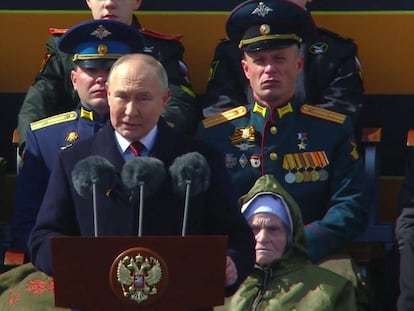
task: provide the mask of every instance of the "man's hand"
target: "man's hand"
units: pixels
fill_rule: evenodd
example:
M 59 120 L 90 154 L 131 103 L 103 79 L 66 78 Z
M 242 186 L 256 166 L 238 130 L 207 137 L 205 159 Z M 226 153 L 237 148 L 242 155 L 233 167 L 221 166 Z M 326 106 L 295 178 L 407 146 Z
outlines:
M 225 286 L 227 287 L 232 285 L 237 281 L 238 275 L 236 266 L 231 257 L 227 256 L 226 259 L 226 267 Z

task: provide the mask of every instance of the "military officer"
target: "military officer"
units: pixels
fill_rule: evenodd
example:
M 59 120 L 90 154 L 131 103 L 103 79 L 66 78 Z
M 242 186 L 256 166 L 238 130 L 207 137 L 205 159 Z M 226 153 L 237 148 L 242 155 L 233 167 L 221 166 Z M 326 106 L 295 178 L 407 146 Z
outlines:
M 53 116 L 31 123 L 28 131 L 27 140 L 20 172 L 17 179 L 15 198 L 15 212 L 11 222 L 12 240 L 12 249 L 27 252 L 27 242 L 29 234 L 33 226 L 46 189 L 52 165 L 58 153 L 69 148 L 78 141 L 92 136 L 105 124 L 109 117 L 109 110 L 105 86 L 111 65 L 122 55 L 144 51 L 144 39 L 142 35 L 137 29 L 120 22 L 109 20 L 96 20 L 76 25 L 62 36 L 59 42 L 60 50 L 71 55 L 75 66 L 70 75 L 73 86 L 80 98 L 80 108 L 75 110 Z
M 351 116 L 355 126 L 358 122 L 363 101 L 363 85 L 360 62 L 357 56 L 357 47 L 351 39 L 344 38 L 332 32 L 322 28 L 316 28 L 313 35 L 308 42 L 303 42 L 302 49 L 305 59 L 305 63 L 301 79 L 305 79 L 296 93 L 309 104 L 324 108 Z M 252 101 L 252 91 L 240 65 L 242 55 L 237 42 L 225 39 L 217 45 L 210 69 L 210 73 L 205 96 L 203 102 L 203 115 L 207 117 L 218 112 L 240 105 L 244 105 Z M 287 0 L 304 8 L 309 0 Z M 261 1 L 267 3 L 272 0 Z
M 244 106 L 239 106 L 204 119 L 198 131 L 199 137 L 216 145 L 225 153 L 226 168 L 230 171 L 239 196 L 247 192 L 252 186 L 257 178 L 266 174 L 274 175 L 298 203 L 303 215 L 309 255 L 313 262 L 317 262 L 342 249 L 366 228 L 369 213 L 363 202 L 363 168 L 354 139 L 352 122 L 348 116 L 306 104 L 295 92 L 298 78 L 304 66 L 304 59 L 300 52 L 301 43 L 307 40 L 309 35 L 308 28 L 313 22 L 309 13 L 301 8 L 287 1 L 261 1 L 251 0 L 243 3 L 234 9 L 227 20 L 226 31 L 230 39 L 238 43 L 243 55 L 241 66 L 253 92 L 254 101 Z
M 139 9 L 143 0 L 127 0 L 123 1 L 111 0 L 106 1 L 96 0 L 86 0 L 94 19 L 110 19 L 120 21 L 132 26 L 141 31 L 145 39 L 146 45 L 158 58 L 167 70 L 172 95 L 168 105 L 163 114 L 170 126 L 174 127 L 184 132 L 194 132 L 195 124 L 199 119 L 200 111 L 195 102 L 195 95 L 192 91 L 187 68 L 183 60 L 184 48 L 180 40 L 183 36 L 177 35 L 164 34 L 151 30 L 143 28 L 132 11 Z M 61 51 L 57 47 L 58 40 L 67 29 L 49 29 L 51 36 L 47 43 L 47 51 L 40 70 L 33 85 L 29 88 L 18 116 L 19 145 L 21 151 L 24 144 L 29 123 L 49 116 L 75 109 L 79 103 L 78 97 L 72 86 L 70 78 L 70 73 L 73 68 L 71 56 Z

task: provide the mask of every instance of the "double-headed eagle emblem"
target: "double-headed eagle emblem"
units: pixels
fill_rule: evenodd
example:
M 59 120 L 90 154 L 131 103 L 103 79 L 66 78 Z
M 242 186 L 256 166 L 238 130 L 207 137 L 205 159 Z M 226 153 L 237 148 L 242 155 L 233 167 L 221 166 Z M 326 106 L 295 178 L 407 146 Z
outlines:
M 157 258 L 151 257 L 143 258 L 145 257 L 140 254 L 134 257 L 126 256 L 119 261 L 117 268 L 117 279 L 122 287 L 124 297 L 129 298 L 134 301 L 140 303 L 147 300 L 150 295 L 156 295 L 158 291 L 156 286 L 160 281 L 162 277 L 162 271 L 160 262 Z

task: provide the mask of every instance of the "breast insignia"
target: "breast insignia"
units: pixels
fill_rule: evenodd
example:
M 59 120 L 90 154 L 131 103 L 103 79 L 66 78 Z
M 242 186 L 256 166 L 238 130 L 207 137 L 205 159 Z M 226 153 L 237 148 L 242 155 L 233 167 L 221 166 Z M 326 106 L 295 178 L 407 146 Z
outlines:
M 321 108 L 305 104 L 301 106 L 300 110 L 302 114 L 308 115 L 322 119 L 336 123 L 341 124 L 343 124 L 345 120 L 346 116 L 346 115 Z
M 229 110 L 219 113 L 204 119 L 202 121 L 204 128 L 208 128 L 239 118 L 245 116 L 247 113 L 247 108 L 244 106 L 239 106 Z
M 30 127 L 32 131 L 34 131 L 42 128 L 61 123 L 74 120 L 77 119 L 78 115 L 76 111 L 69 111 L 71 112 L 67 112 L 60 114 L 56 115 L 30 123 Z

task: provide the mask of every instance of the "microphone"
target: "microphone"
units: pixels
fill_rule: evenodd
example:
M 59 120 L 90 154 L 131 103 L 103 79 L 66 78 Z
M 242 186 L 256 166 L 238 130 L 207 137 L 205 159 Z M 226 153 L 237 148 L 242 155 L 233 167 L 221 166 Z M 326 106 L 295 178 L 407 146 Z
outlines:
M 173 191 L 181 197 L 185 197 L 185 204 L 182 231 L 182 236 L 184 236 L 186 231 L 188 214 L 189 198 L 207 190 L 210 183 L 210 168 L 205 157 L 198 152 L 191 152 L 180 156 L 175 159 L 169 169 L 172 179 Z
M 96 196 L 97 190 L 105 192 L 108 197 L 111 189 L 118 181 L 117 173 L 115 167 L 106 159 L 100 156 L 90 156 L 77 162 L 71 174 L 73 186 L 78 194 L 83 197 L 88 197 L 92 192 L 93 200 L 94 233 L 96 238 L 98 235 L 97 212 L 97 207 Z
M 138 236 L 141 236 L 142 232 L 143 214 L 143 200 L 155 193 L 164 181 L 166 177 L 166 172 L 162 161 L 153 157 L 136 157 L 125 164 L 121 172 L 121 178 L 124 185 L 131 193 L 132 198 L 139 198 L 139 217 Z

